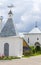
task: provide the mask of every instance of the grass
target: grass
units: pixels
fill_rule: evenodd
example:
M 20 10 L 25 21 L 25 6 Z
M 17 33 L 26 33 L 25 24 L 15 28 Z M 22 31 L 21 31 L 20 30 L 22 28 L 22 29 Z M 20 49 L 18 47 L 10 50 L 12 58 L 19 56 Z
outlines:
M 36 53 L 32 53 L 28 54 L 28 53 L 23 56 L 23 57 L 28 58 L 28 57 L 37 56 L 41 55 L 41 53 L 39 52 L 34 52 Z
M 5 57 L 1 56 L 0 59 L 1 60 L 9 60 L 16 59 L 20 59 L 20 57 L 8 56 L 3 56 Z
M 41 54 L 38 54 L 37 53 L 27 56 L 24 55 L 23 58 L 28 58 L 33 56 L 37 56 L 41 55 Z
M 41 48 L 38 52 L 38 50 L 33 47 L 35 46 L 30 46 L 30 50 L 28 50 L 24 52 L 24 56 L 22 57 L 28 58 L 26 57 L 36 56 L 41 55 Z

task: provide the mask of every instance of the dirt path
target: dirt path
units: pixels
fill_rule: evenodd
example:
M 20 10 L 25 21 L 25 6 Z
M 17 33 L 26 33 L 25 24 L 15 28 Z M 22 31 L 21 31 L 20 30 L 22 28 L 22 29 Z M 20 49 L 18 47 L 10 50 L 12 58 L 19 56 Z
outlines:
M 14 60 L 16 59 L 10 61 L 6 61 L 8 60 L 4 61 L 0 61 L 0 65 L 41 65 L 41 56 L 36 56 L 34 57 L 26 58 L 18 59 Z

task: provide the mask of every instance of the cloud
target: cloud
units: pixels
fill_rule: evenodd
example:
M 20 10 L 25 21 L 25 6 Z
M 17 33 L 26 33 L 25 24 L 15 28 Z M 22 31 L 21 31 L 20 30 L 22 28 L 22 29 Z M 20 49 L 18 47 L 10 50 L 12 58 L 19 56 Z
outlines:
M 40 10 L 38 4 L 35 3 L 33 6 L 33 11 L 35 12 L 39 12 Z
M 16 27 L 18 31 L 28 31 L 32 28 L 34 27 L 31 25 L 34 25 L 35 21 L 39 21 L 40 23 L 41 19 L 41 0 L 0 0 L 0 15 L 3 15 L 4 19 L 8 18 L 7 17 L 8 10 L 7 6 L 10 4 L 13 4 L 15 7 L 11 10 L 13 10 L 15 25 L 16 23 Z M 3 23 L 4 23 L 4 22 L 3 21 Z

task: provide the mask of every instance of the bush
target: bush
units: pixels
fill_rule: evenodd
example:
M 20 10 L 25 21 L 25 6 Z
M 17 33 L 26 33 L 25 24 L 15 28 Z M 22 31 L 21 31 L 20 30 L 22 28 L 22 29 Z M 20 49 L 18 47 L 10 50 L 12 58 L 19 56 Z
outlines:
M 24 52 L 24 56 L 31 56 L 32 55 L 32 51 L 30 50 Z
M 34 46 L 30 46 L 30 50 L 31 49 L 33 54 L 35 54 L 36 50 L 35 50 Z
M 3 60 L 11 60 L 13 58 L 9 57 L 4 57 Z
M 34 46 L 30 46 L 30 49 L 24 52 L 24 56 L 27 57 L 25 56 L 29 57 L 27 56 L 33 56 L 40 55 L 41 53 L 41 48 L 39 52 L 38 50 L 36 53 L 36 48 Z
M 3 56 L 5 57 L 1 56 L 0 55 L 0 60 L 9 60 L 16 59 L 20 59 L 20 57 L 8 56 Z

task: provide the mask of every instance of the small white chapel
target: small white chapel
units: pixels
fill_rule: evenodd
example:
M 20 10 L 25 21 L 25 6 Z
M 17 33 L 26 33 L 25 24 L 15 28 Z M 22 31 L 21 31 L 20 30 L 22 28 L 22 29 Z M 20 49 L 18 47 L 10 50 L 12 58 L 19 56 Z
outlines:
M 23 56 L 23 52 L 29 49 L 29 46 L 33 46 L 39 48 L 41 48 L 41 32 L 37 25 L 35 25 L 34 29 L 33 29 L 29 32 L 26 34 L 25 33 L 21 35 L 17 35 L 16 28 L 15 30 L 15 25 L 13 19 L 13 14 L 11 9 L 10 9 L 8 14 L 8 18 L 4 26 L 2 28 L 2 21 L 3 17 L 1 15 L 0 18 L 0 55 L 9 56 L 13 56 L 22 57 Z
M 39 48 L 41 48 L 41 33 L 40 28 L 39 30 L 37 23 L 35 26 L 31 31 L 26 34 L 24 34 L 24 38 L 27 43 L 29 46 L 33 46 Z
M 0 55 L 9 56 L 13 56 L 22 57 L 23 51 L 23 39 L 19 36 L 17 36 L 17 35 L 14 24 L 13 18 L 13 14 L 11 10 L 10 10 L 8 14 L 8 18 L 3 28 L 2 27 L 2 15 L 0 18 Z

